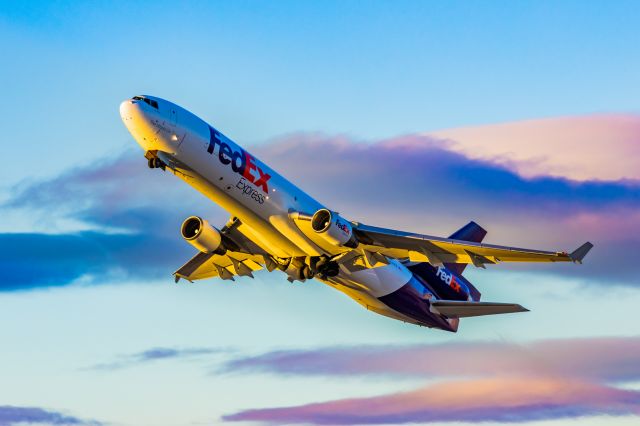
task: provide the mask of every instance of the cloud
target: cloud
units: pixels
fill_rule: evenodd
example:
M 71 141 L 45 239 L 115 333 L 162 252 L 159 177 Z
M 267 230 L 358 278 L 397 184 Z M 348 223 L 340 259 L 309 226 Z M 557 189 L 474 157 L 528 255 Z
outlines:
M 342 381 L 354 376 L 371 376 L 380 379 L 416 378 L 435 382 L 410 391 L 362 398 L 351 398 L 287 407 L 249 409 L 224 416 L 225 421 L 259 421 L 274 424 L 300 423 L 322 425 L 430 423 L 435 422 L 523 422 L 600 415 L 640 415 L 640 391 L 616 388 L 613 384 L 637 382 L 640 378 L 640 337 L 562 339 L 516 344 L 490 341 L 393 347 L 383 346 L 343 347 L 279 351 L 228 361 L 223 372 L 266 372 L 284 375 L 335 377 Z
M 44 223 L 44 230 L 57 229 L 57 221 L 61 218 L 70 218 L 87 224 L 92 230 L 133 233 L 153 231 L 157 233 L 177 232 L 180 222 L 193 211 L 200 211 L 211 208 L 211 203 L 203 197 L 196 195 L 192 190 L 169 173 L 147 168 L 145 159 L 138 151 L 127 151 L 117 156 L 73 169 L 51 179 L 43 181 L 25 181 L 14 188 L 11 195 L 1 208 L 6 209 L 22 210 L 26 215 L 33 216 L 33 226 Z
M 489 379 L 461 381 L 432 385 L 411 391 L 374 397 L 345 399 L 298 406 L 247 410 L 222 417 L 227 421 L 258 421 L 273 424 L 351 425 L 364 424 L 394 424 L 448 422 L 476 423 L 489 421 L 514 423 L 599 415 L 619 416 L 640 414 L 640 392 L 613 388 L 608 386 L 583 382 L 560 380 L 552 378 L 529 378 L 525 380 L 510 378 Z
M 587 239 L 597 244 L 583 265 L 500 265 L 496 268 L 571 275 L 593 283 L 639 285 L 635 267 L 635 255 L 640 249 L 640 236 L 632 230 L 640 229 L 640 181 L 571 180 L 563 177 L 540 176 L 533 178 L 524 177 L 502 162 L 468 156 L 451 148 L 451 143 L 421 135 L 411 135 L 369 143 L 342 136 L 302 133 L 283 137 L 252 149 L 261 159 L 332 209 L 338 210 L 347 218 L 375 225 L 435 235 L 447 235 L 470 220 L 475 220 L 489 230 L 487 242 L 552 250 L 572 250 Z M 168 172 L 148 169 L 140 152 L 127 152 L 120 156 L 69 171 L 48 181 L 25 182 L 15 188 L 1 209 L 20 213 L 30 225 L 29 232 L 0 234 L 0 291 L 66 284 L 82 279 L 92 282 L 167 277 L 195 252 L 179 236 L 179 226 L 185 217 L 198 213 L 221 227 L 227 220 L 227 214 Z M 68 229 L 61 225 L 66 220 L 84 224 L 81 229 Z
M 476 159 L 496 161 L 527 177 L 540 176 L 557 176 L 580 180 L 607 180 L 640 179 L 640 170 L 637 159 L 640 155 L 640 114 L 600 114 L 588 116 L 560 117 L 446 130 L 426 133 L 430 136 L 447 140 L 451 150 Z
M 174 178 L 156 170 L 147 169 L 142 158 L 129 152 L 110 160 L 72 170 L 50 180 L 41 182 L 25 182 L 14 189 L 13 196 L 0 208 L 6 211 L 12 210 L 30 218 L 31 226 L 41 232 L 0 232 L 0 291 L 20 290 L 65 285 L 80 280 L 93 283 L 114 282 L 135 279 L 149 280 L 164 277 L 170 279 L 172 272 L 194 255 L 195 250 L 179 238 L 179 228 L 183 219 L 192 214 L 202 214 L 223 225 L 227 219 L 221 212 L 204 214 L 211 210 L 211 204 L 192 192 Z M 79 230 L 60 230 L 58 222 L 69 218 L 87 225 Z
M 58 412 L 36 407 L 22 407 L 6 405 L 0 407 L 0 426 L 9 426 L 27 424 L 67 425 L 93 425 L 97 426 L 103 424 L 94 420 L 85 420 Z
M 115 361 L 95 365 L 89 368 L 91 370 L 105 370 L 110 371 L 163 360 L 172 360 L 194 358 L 204 355 L 209 355 L 223 352 L 223 349 L 211 348 L 182 348 L 160 347 L 156 347 L 138 353 L 121 356 Z
M 640 284 L 635 269 L 635 254 L 640 248 L 640 236 L 630 230 L 640 229 L 640 181 L 577 181 L 556 177 L 525 178 L 503 165 L 489 161 L 473 159 L 449 150 L 439 142 L 424 136 L 407 136 L 370 144 L 358 143 L 345 138 L 314 134 L 293 136 L 257 150 L 260 157 L 277 170 L 287 170 L 286 176 L 298 176 L 301 187 L 349 219 L 380 226 L 435 235 L 447 235 L 469 220 L 475 220 L 489 231 L 487 242 L 552 250 L 572 250 L 587 239 L 597 245 L 580 268 L 570 265 L 499 265 L 504 269 L 522 269 L 565 274 L 599 283 L 613 283 Z
M 164 236 L 153 233 L 147 234 L 113 234 L 89 231 L 70 234 L 34 234 L 10 233 L 0 234 L 0 269 L 2 276 L 0 283 L 0 290 L 23 290 L 46 286 L 57 286 L 67 284 L 80 279 L 96 283 L 133 279 L 152 279 L 164 276 L 169 277 L 180 261 L 188 259 L 191 254 L 187 247 L 181 247 Z
M 487 161 L 471 159 L 448 149 L 436 140 L 420 136 L 408 136 L 367 144 L 321 135 L 293 135 L 274 144 L 257 149 L 265 161 L 277 170 L 287 170 L 286 176 L 296 176 L 303 188 L 329 204 L 340 203 L 336 208 L 360 211 L 375 206 L 373 217 L 383 216 L 390 211 L 404 212 L 408 210 L 421 217 L 451 215 L 465 217 L 490 213 L 502 219 L 518 214 L 518 219 L 543 215 L 542 219 L 562 220 L 586 212 L 605 213 L 636 211 L 640 206 L 640 181 L 617 182 L 589 181 L 579 182 L 553 177 L 524 178 L 502 165 Z
M 226 372 L 268 372 L 276 374 L 338 376 L 365 375 L 436 378 L 451 377 L 480 377 L 490 375 L 512 376 L 516 375 L 537 375 L 564 376 L 583 380 L 622 381 L 640 380 L 640 337 L 602 338 L 545 340 L 521 344 L 502 342 L 469 342 L 392 347 L 380 346 L 322 348 L 314 350 L 289 350 L 269 352 L 261 355 L 230 360 L 222 369 Z

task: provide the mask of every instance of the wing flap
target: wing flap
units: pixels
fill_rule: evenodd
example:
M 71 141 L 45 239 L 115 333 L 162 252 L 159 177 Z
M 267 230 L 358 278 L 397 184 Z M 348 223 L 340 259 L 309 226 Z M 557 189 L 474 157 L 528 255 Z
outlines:
M 195 256 L 176 271 L 174 275 L 177 279 L 182 278 L 192 281 L 215 277 L 233 280 L 233 276 L 248 276 L 253 277 L 252 272 L 258 270 L 262 269 L 261 264 L 265 262 L 261 255 L 254 255 L 238 252 L 228 252 L 222 255 L 198 252 Z
M 451 318 L 460 318 L 510 313 L 523 312 L 529 312 L 527 309 L 518 304 L 506 303 L 482 302 L 456 301 L 435 301 L 431 303 L 432 308 L 436 310 L 441 314 Z

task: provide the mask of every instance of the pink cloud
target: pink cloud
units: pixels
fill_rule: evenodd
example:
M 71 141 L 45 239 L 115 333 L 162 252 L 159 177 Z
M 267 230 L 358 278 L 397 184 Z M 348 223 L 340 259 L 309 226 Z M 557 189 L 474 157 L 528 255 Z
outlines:
M 584 381 L 559 379 L 552 377 L 512 377 L 459 381 L 432 385 L 405 392 L 374 397 L 345 399 L 297 406 L 247 410 L 223 417 L 228 421 L 259 421 L 274 424 L 291 424 L 301 423 L 319 425 L 391 424 L 444 422 L 524 422 L 549 419 L 570 418 L 602 414 L 611 415 L 640 415 L 640 392 L 613 388 L 608 386 Z
M 534 265 L 535 269 L 552 273 L 557 271 L 594 280 L 606 278 L 608 283 L 636 282 L 633 253 L 640 249 L 640 241 L 631 230 L 640 228 L 640 181 L 575 181 L 560 177 L 523 178 L 507 166 L 488 160 L 474 159 L 449 149 L 447 144 L 427 136 L 411 135 L 373 143 L 365 143 L 319 134 L 288 135 L 289 137 L 255 149 L 259 157 L 294 180 L 299 186 L 348 218 L 374 225 L 435 235 L 447 235 L 469 220 L 475 220 L 489 231 L 487 242 L 552 250 L 572 250 L 587 239 L 597 244 L 583 266 L 577 268 L 572 265 Z M 525 265 L 499 265 L 505 269 L 532 268 Z
M 471 158 L 493 161 L 508 166 L 523 176 L 530 177 L 545 175 L 565 177 L 578 180 L 600 179 L 605 180 L 632 179 L 640 179 L 640 169 L 638 161 L 640 154 L 640 115 L 626 114 L 605 114 L 599 115 L 551 118 L 437 131 L 426 133 L 430 136 L 447 140 L 451 149 Z
M 511 376 L 526 375 L 533 376 L 542 375 L 577 378 L 582 380 L 627 381 L 640 380 L 640 337 L 546 340 L 521 344 L 501 342 L 474 342 L 392 347 L 379 347 L 375 346 L 324 348 L 313 350 L 292 350 L 271 352 L 253 357 L 235 359 L 226 366 L 227 371 L 260 371 L 281 374 L 338 376 L 367 375 L 399 376 L 432 378 L 453 377 L 480 377 L 490 375 Z M 434 360 L 446 360 L 446 362 L 434 362 Z
M 392 347 L 384 346 L 343 347 L 302 350 L 275 351 L 258 356 L 236 359 L 227 364 L 227 371 L 268 372 L 285 375 L 337 377 L 344 381 L 348 376 L 374 375 L 391 380 L 403 377 L 420 378 L 437 382 L 409 391 L 362 398 L 350 398 L 286 407 L 248 409 L 223 417 L 228 421 L 258 421 L 274 424 L 302 423 L 319 425 L 384 424 L 447 422 L 521 422 L 600 415 L 640 416 L 640 391 L 616 388 L 613 383 L 635 382 L 640 379 L 640 337 L 560 339 L 517 344 L 502 342 L 472 342 Z
M 572 250 L 588 239 L 597 245 L 583 266 L 567 265 L 499 265 L 495 268 L 527 268 L 550 273 L 563 273 L 598 282 L 637 285 L 636 254 L 640 248 L 640 239 L 633 230 L 640 228 L 640 181 L 575 181 L 560 177 L 524 178 L 507 165 L 488 159 L 480 159 L 458 152 L 447 142 L 423 135 L 411 135 L 368 143 L 347 137 L 305 133 L 291 135 L 251 149 L 261 159 L 320 201 L 349 219 L 373 225 L 434 235 L 447 235 L 470 220 L 475 220 L 489 231 L 486 242 L 551 250 Z M 154 246 L 146 238 L 153 234 L 168 241 L 156 246 L 155 257 L 168 252 L 184 251 L 189 248 L 180 240 L 178 230 L 183 219 L 191 214 L 205 215 L 212 223 L 222 226 L 227 220 L 227 214 L 170 174 L 148 169 L 141 152 L 132 151 L 111 160 L 77 168 L 45 182 L 29 182 L 18 187 L 3 208 L 18 209 L 22 216 L 33 221 L 35 229 L 56 230 L 56 219 L 71 220 L 99 231 L 124 231 L 136 237 L 137 246 Z M 19 261 L 31 264 L 37 260 L 18 256 L 7 247 L 6 264 L 11 265 Z M 624 161 L 629 153 L 614 147 L 610 150 Z M 76 252 L 70 251 L 68 262 L 78 265 Z M 132 265 L 119 263 L 114 267 L 128 270 Z M 579 119 L 584 125 L 592 118 Z M 7 242 L 11 235 L 0 235 Z M 176 265 L 164 265 L 165 270 Z

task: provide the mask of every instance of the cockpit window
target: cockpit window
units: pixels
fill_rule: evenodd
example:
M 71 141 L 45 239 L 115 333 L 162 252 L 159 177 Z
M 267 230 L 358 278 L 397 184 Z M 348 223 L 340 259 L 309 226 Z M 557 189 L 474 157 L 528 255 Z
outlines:
M 146 103 L 152 107 L 156 109 L 158 109 L 158 105 L 157 101 L 146 98 L 139 96 L 135 96 L 132 98 L 133 100 L 142 101 Z

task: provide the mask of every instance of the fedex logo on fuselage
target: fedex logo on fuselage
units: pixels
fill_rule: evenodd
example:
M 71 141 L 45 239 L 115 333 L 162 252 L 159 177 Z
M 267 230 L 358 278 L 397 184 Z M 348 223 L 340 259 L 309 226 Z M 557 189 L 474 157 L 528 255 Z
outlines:
M 255 162 L 255 158 L 241 148 L 235 152 L 230 145 L 220 140 L 220 134 L 209 125 L 210 137 L 207 152 L 218 157 L 219 161 L 224 165 L 231 165 L 232 170 L 242 176 L 264 192 L 268 194 L 269 191 L 267 183 L 271 177 L 269 174 L 264 172 Z

